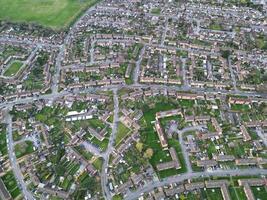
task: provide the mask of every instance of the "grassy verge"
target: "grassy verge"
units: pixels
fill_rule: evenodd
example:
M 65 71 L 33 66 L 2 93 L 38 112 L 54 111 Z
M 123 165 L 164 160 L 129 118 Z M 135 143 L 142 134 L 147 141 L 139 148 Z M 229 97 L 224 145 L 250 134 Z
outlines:
M 130 135 L 131 130 L 124 125 L 120 122 L 119 121 L 118 128 L 118 129 L 115 141 L 116 147 L 129 133 Z

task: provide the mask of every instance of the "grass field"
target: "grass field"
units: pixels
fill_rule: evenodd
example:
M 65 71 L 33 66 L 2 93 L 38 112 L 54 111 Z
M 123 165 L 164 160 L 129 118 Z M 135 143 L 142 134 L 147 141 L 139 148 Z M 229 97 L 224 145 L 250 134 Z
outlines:
M 90 6 L 91 6 L 99 0 L 11 0 L 13 1 L 7 0 L 0 0 L 0 19 L 12 21 L 17 22 L 30 22 L 37 23 L 44 26 L 53 28 L 54 29 L 58 29 L 66 27 L 74 21 L 81 13 L 83 11 Z
M 125 125 L 120 122 L 119 121 L 118 128 L 118 132 L 116 136 L 115 143 L 116 146 L 129 134 L 131 130 L 125 126 Z
M 155 103 L 157 104 L 153 108 L 149 108 L 145 106 L 143 107 L 144 118 L 146 122 L 147 127 L 141 132 L 142 142 L 143 142 L 145 147 L 148 148 L 152 148 L 154 153 L 151 159 L 150 158 L 150 162 L 155 169 L 156 165 L 160 163 L 161 162 L 166 162 L 171 161 L 171 158 L 169 154 L 169 151 L 164 151 L 161 146 L 159 142 L 159 138 L 155 130 L 154 129 L 154 123 L 151 122 L 155 121 L 156 112 L 163 111 L 171 110 L 176 108 L 178 107 L 170 102 L 167 102 L 163 103 Z M 164 178 L 169 176 L 186 172 L 186 168 L 184 159 L 182 153 L 181 154 L 181 149 L 178 141 L 173 139 L 169 139 L 168 142 L 169 146 L 175 148 L 181 164 L 182 168 L 178 170 L 174 169 L 165 170 L 160 172 L 159 174 L 160 178 Z M 161 122 L 165 123 L 163 119 Z M 178 119 L 177 115 L 175 119 Z
M 15 153 L 17 158 L 19 158 L 23 156 L 31 153 L 34 152 L 33 143 L 30 141 L 26 141 L 15 145 Z
M 20 193 L 21 193 L 19 188 L 18 188 L 16 180 L 12 171 L 8 171 L 5 175 L 1 177 L 1 178 L 5 185 L 7 189 L 10 193 L 11 195 L 14 199 L 20 195 Z
M 178 174 L 185 173 L 187 171 L 185 162 L 180 145 L 178 140 L 172 139 L 168 139 L 168 143 L 169 147 L 174 147 L 176 151 L 177 155 L 181 165 L 181 169 L 177 169 L 171 168 L 173 169 L 164 170 L 159 172 L 160 178 L 165 178 L 169 176 L 177 175 Z
M 9 76 L 7 77 L 13 76 L 19 71 L 23 64 L 23 63 L 19 61 L 16 61 L 12 63 L 4 73 L 4 76 Z
M 6 132 L 2 130 L 1 132 L 0 130 L 0 155 L 3 156 L 7 155 L 8 152 L 7 147 L 6 136 Z
M 233 199 L 245 200 L 247 199 L 244 191 L 242 187 L 238 187 L 236 186 L 234 187 L 233 186 L 229 187 L 230 198 L 231 197 Z
M 143 109 L 144 116 L 147 126 L 141 133 L 142 141 L 147 148 L 152 148 L 154 153 L 151 159 L 150 158 L 150 162 L 155 169 L 157 165 L 160 161 L 161 160 L 162 162 L 166 162 L 171 160 L 170 156 L 167 156 L 168 152 L 167 151 L 163 151 L 161 146 L 159 142 L 159 138 L 155 130 L 154 129 L 154 123 L 152 124 L 151 122 L 155 121 L 155 117 L 157 112 L 170 110 L 175 108 L 172 104 L 163 103 L 157 104 L 156 104 L 154 108 L 151 109 L 147 107 Z
M 252 191 L 254 195 L 257 200 L 262 200 L 266 199 L 267 195 L 267 192 L 265 187 L 261 186 L 262 187 L 251 187 Z
M 103 161 L 103 159 L 101 158 L 97 158 L 93 163 L 93 165 L 96 169 L 100 171 L 102 167 Z
M 220 189 L 216 188 L 214 189 L 206 189 L 208 190 L 201 189 L 200 191 L 192 192 L 188 193 L 185 199 L 188 200 L 201 200 L 199 199 L 204 200 L 204 199 L 207 200 L 223 200 L 223 199 Z

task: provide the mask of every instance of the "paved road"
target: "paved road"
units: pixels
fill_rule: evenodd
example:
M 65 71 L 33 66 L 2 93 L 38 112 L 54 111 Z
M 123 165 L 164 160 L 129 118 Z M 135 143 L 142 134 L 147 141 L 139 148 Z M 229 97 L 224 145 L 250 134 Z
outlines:
M 227 176 L 225 177 L 234 176 L 242 176 L 247 175 L 245 176 L 262 175 L 267 175 L 267 170 L 265 169 L 253 168 L 255 169 L 248 169 L 228 170 L 220 170 L 212 171 L 187 173 L 180 175 L 174 176 L 164 179 L 161 181 L 157 181 L 151 182 L 141 188 L 140 188 L 134 192 L 130 193 L 129 194 L 125 199 L 126 200 L 134 200 L 140 197 L 142 195 L 141 194 L 149 192 L 155 188 L 160 187 L 162 187 L 168 185 L 172 183 L 181 183 L 186 180 L 189 179 L 199 178 L 203 177 L 220 176 L 220 177 Z
M 186 72 L 187 72 L 186 67 L 186 60 L 188 59 L 181 57 L 180 57 L 182 64 L 182 74 L 185 87 L 189 87 L 188 88 L 190 87 L 187 77 Z
M 249 97 L 262 97 L 262 100 L 267 102 L 267 94 L 255 92 L 237 91 L 230 91 L 221 89 L 209 88 L 195 88 L 184 86 L 170 86 L 166 85 L 148 84 L 147 85 L 143 84 L 140 84 L 136 83 L 138 84 L 128 85 L 113 85 L 97 87 L 91 87 L 84 89 L 76 90 L 73 92 L 67 91 L 63 91 L 56 93 L 40 95 L 39 97 L 30 97 L 22 99 L 18 99 L 0 103 L 0 108 L 4 108 L 8 106 L 11 106 L 24 103 L 32 103 L 36 100 L 41 100 L 56 99 L 54 98 L 65 96 L 69 94 L 77 94 L 93 92 L 100 91 L 112 90 L 116 90 L 124 88 L 131 89 L 145 89 L 149 88 L 156 89 L 161 89 L 163 90 L 168 89 L 181 92 L 191 92 L 199 94 L 208 94 L 219 95 L 217 94 L 226 95 L 237 95 Z
M 94 41 L 91 43 L 90 54 L 90 64 L 92 65 L 94 62 L 94 50 L 96 41 Z
M 138 82 L 138 80 L 140 72 L 141 62 L 145 52 L 146 46 L 144 46 L 141 50 L 138 61 L 136 63 L 136 67 L 134 71 L 133 79 L 135 84 L 139 83 Z
M 8 126 L 7 127 L 8 136 L 7 138 L 8 152 L 9 158 L 12 168 L 13 172 L 18 183 L 21 188 L 23 194 L 26 200 L 34 200 L 34 199 L 31 193 L 28 191 L 26 183 L 24 181 L 23 176 L 21 172 L 20 168 L 15 155 L 14 148 L 14 143 L 12 133 L 12 117 L 7 113 L 5 117 L 5 120 Z
M 182 134 L 183 134 L 183 133 L 191 131 L 201 130 L 202 129 L 207 127 L 204 125 L 199 125 L 197 126 L 192 126 L 186 127 L 178 132 Z
M 51 88 L 52 90 L 52 94 L 57 94 L 58 90 L 58 85 L 60 77 L 61 65 L 61 63 L 64 57 L 65 48 L 65 44 L 62 44 L 60 48 L 59 53 L 56 59 L 55 70 L 54 76 L 52 78 L 52 84 Z M 65 39 L 68 40 L 68 39 L 69 38 Z
M 235 91 L 237 91 L 237 86 L 235 74 L 233 69 L 231 61 L 231 57 L 229 56 L 227 59 L 227 61 L 229 68 L 232 81 L 234 88 Z
M 117 93 L 117 90 L 113 90 L 114 111 L 113 124 L 112 129 L 112 133 L 110 137 L 108 147 L 105 154 L 104 158 L 104 162 L 102 167 L 101 176 L 101 185 L 103 194 L 106 200 L 111 200 L 112 198 L 112 197 L 109 190 L 108 183 L 108 176 L 106 173 L 108 166 L 110 154 L 112 153 L 115 142 L 117 131 L 119 119 L 119 101 Z
M 65 96 L 69 94 L 70 94 L 70 93 L 66 91 L 62 91 L 62 92 L 55 94 L 47 94 L 41 95 L 37 97 L 30 97 L 17 99 L 0 103 L 0 108 L 4 108 L 19 104 L 23 104 L 32 103 L 35 101 L 40 100 L 52 100 L 56 98 Z
M 186 149 L 186 147 L 183 140 L 183 133 L 190 131 L 200 130 L 206 127 L 204 126 L 190 126 L 192 127 L 187 127 L 181 130 L 178 130 L 177 128 L 176 132 L 178 133 L 179 141 L 182 151 L 183 156 L 185 160 L 187 171 L 188 173 L 192 173 L 192 168 L 190 160 L 189 154 Z
M 195 34 L 199 34 L 201 28 L 200 27 L 200 20 L 199 19 L 195 19 L 195 20 L 197 24 L 195 31 L 194 29 L 195 33 Z
M 161 39 L 160 45 L 163 46 L 164 46 L 164 44 L 166 37 L 168 29 L 168 22 L 169 18 L 167 16 L 165 20 L 165 25 L 164 25 L 162 34 Z

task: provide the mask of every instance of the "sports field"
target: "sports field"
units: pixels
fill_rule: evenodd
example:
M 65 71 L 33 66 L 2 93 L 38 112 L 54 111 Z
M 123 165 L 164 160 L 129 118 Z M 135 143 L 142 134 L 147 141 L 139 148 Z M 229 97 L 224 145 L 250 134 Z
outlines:
M 99 0 L 0 0 L 0 20 L 6 20 L 16 22 L 34 22 L 44 26 L 53 28 L 54 29 L 60 29 L 66 27 L 70 24 L 84 11 L 89 7 L 95 4 Z

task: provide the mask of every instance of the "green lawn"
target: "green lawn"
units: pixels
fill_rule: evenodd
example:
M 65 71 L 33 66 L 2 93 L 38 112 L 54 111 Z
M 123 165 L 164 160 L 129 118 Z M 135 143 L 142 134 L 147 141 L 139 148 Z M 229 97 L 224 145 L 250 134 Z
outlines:
M 216 188 L 212 189 L 205 189 L 207 190 L 201 189 L 200 191 L 190 192 L 187 194 L 186 198 L 183 199 L 192 200 L 201 200 L 199 199 L 204 200 L 204 199 L 207 200 L 223 200 L 223 198 L 221 192 L 219 188 Z
M 19 158 L 23 156 L 31 153 L 34 152 L 33 143 L 30 141 L 24 141 L 26 142 L 19 143 L 15 145 L 15 153 L 17 158 Z
M 211 23 L 213 24 L 210 24 L 209 28 L 212 30 L 216 30 L 221 31 L 222 30 L 222 26 L 220 24 L 216 23 Z
M 8 152 L 7 148 L 6 137 L 6 132 L 3 130 L 1 130 L 0 133 L 0 155 L 3 156 L 7 155 Z
M 117 145 L 129 134 L 131 130 L 124 125 L 120 122 L 119 121 L 118 127 L 118 131 L 116 136 L 115 143 Z
M 112 200 L 123 200 L 123 198 L 120 194 L 118 195 L 114 195 L 112 198 Z
M 101 129 L 105 128 L 106 125 L 105 125 L 103 121 L 98 119 L 99 118 L 94 118 L 87 120 L 77 121 L 75 122 L 75 126 L 80 127 L 84 128 L 82 129 L 87 129 L 88 125 L 89 126 L 92 128 L 97 129 Z
M 211 200 L 223 200 L 223 198 L 221 192 L 219 188 L 214 188 L 212 189 L 202 190 L 203 194 L 203 196 L 206 196 L 206 199 Z
M 107 120 L 107 122 L 112 123 L 113 123 L 114 117 L 115 116 L 111 115 L 110 116 Z
M 235 186 L 236 187 L 231 186 L 230 188 L 229 186 L 229 191 L 231 199 L 247 200 L 245 199 L 247 199 L 244 191 L 243 187 L 239 187 Z
M 159 8 L 153 8 L 151 11 L 151 13 L 156 15 L 160 15 L 161 11 L 161 9 Z
M 93 163 L 93 165 L 96 169 L 100 171 L 102 167 L 103 161 L 103 159 L 101 158 L 97 158 Z
M 231 107 L 231 109 L 235 111 L 248 112 L 251 110 L 249 106 L 249 105 L 236 104 L 232 104 Z
M 147 127 L 142 130 L 141 134 L 141 138 L 143 143 L 146 148 L 152 148 L 154 153 L 153 154 L 152 159 L 151 157 L 150 162 L 155 169 L 156 165 L 161 162 L 159 161 L 166 162 L 171 161 L 171 157 L 169 156 L 168 155 L 169 151 L 163 151 L 161 146 L 159 142 L 159 138 L 158 135 L 154 129 L 154 123 L 150 123 L 154 121 L 155 121 L 155 117 L 157 112 L 170 110 L 176 108 L 174 105 L 168 102 L 169 103 L 159 103 L 155 104 L 154 108 L 149 108 L 146 104 L 143 109 L 144 117 Z
M 262 200 L 266 199 L 267 195 L 267 192 L 265 187 L 261 186 L 262 187 L 251 187 L 253 193 L 256 199 L 261 200 Z
M 93 156 L 94 155 L 87 151 L 86 150 L 84 147 L 80 146 L 77 146 L 73 148 L 75 149 L 75 150 L 79 152 L 79 154 L 80 154 L 87 160 L 91 160 Z
M 106 138 L 102 141 L 99 141 L 96 137 L 92 137 L 94 138 L 90 140 L 91 143 L 98 146 L 98 147 L 101 151 L 105 151 L 107 149 L 108 143 L 109 142 L 108 138 Z
M 14 199 L 20 195 L 21 193 L 19 188 L 18 188 L 16 180 L 12 171 L 8 171 L 5 175 L 1 177 L 1 178 L 5 185 L 7 189 L 10 193 L 11 195 Z
M 22 62 L 18 61 L 14 61 L 7 69 L 4 73 L 4 76 L 9 76 L 7 77 L 13 76 L 19 71 L 23 64 Z M 1 0 L 0 1 L 1 3 Z
M 59 29 L 67 26 L 73 22 L 86 8 L 94 4 L 99 0 L 11 0 L 13 1 L 7 0 L 0 0 L 0 19 L 4 20 L 8 20 L 18 22 L 32 22 L 55 29 Z
M 174 147 L 176 151 L 179 161 L 181 165 L 181 169 L 174 169 L 174 168 L 166 170 L 160 171 L 159 174 L 160 178 L 164 178 L 170 176 L 176 175 L 178 174 L 185 173 L 187 171 L 185 162 L 180 145 L 178 140 L 172 139 L 168 139 L 168 143 L 169 147 Z

